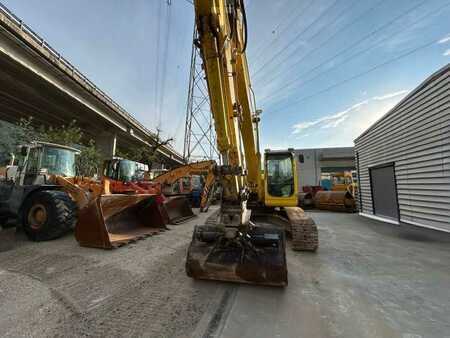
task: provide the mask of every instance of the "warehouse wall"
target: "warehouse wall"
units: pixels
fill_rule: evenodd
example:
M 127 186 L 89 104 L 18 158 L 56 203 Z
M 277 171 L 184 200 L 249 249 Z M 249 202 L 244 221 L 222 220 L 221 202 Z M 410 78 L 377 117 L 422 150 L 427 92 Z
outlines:
M 361 205 L 363 214 L 373 214 L 371 190 L 369 174 L 369 167 L 395 161 L 395 173 L 397 184 L 400 219 L 403 222 L 450 231 L 450 64 L 434 74 L 376 123 L 355 140 L 355 146 L 359 168 Z
M 331 169 L 332 171 L 355 170 L 354 151 L 353 147 L 337 147 L 335 148 L 295 149 L 295 156 L 297 163 L 298 186 L 299 191 L 302 191 L 303 186 L 316 186 L 320 184 L 320 179 L 322 171 L 327 172 Z M 303 163 L 299 163 L 299 155 L 303 155 Z

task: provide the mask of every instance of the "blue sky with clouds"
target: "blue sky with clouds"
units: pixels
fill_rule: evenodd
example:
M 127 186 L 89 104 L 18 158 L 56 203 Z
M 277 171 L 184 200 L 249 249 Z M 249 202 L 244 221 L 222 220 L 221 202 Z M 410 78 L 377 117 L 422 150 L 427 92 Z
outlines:
M 433 72 L 450 62 L 450 0 L 247 0 L 249 35 L 248 58 L 258 105 L 263 110 L 262 127 L 262 148 L 350 146 L 355 138 Z M 0 0 L 120 104 L 151 129 L 160 125 L 166 135 L 175 137 L 177 150 L 182 150 L 190 60 L 193 23 L 193 7 L 185 0 L 173 0 L 170 9 L 166 4 L 167 0 Z

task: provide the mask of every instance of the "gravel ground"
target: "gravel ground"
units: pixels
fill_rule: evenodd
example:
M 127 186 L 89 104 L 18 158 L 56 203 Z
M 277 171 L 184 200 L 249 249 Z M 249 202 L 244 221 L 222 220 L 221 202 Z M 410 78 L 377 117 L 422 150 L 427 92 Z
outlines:
M 15 250 L 0 253 L 0 312 L 0 337 L 31 336 L 35 337 L 50 336 L 62 337 L 79 336 L 102 336 L 123 337 L 127 336 L 166 337 L 186 337 L 192 333 L 220 288 L 220 284 L 190 280 L 184 272 L 185 253 L 195 224 L 203 222 L 207 215 L 201 213 L 197 218 L 177 226 L 171 226 L 171 230 L 124 247 L 109 251 L 79 247 L 72 234 L 52 242 L 32 243 L 19 234 Z

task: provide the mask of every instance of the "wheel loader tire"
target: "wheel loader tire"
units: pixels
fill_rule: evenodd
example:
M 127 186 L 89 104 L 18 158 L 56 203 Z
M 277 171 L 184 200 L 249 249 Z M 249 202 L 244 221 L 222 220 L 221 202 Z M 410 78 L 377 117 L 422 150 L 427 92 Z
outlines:
M 64 191 L 49 190 L 47 191 L 40 191 L 31 195 L 25 202 L 21 217 L 24 230 L 29 239 L 35 241 L 45 241 L 59 238 L 74 228 L 76 221 L 76 205 L 68 195 Z

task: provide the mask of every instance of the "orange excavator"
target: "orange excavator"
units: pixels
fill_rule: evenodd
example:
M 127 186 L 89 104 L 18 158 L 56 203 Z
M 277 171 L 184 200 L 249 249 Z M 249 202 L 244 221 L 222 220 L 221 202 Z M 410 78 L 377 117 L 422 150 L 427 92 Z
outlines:
M 214 188 L 217 182 L 214 173 L 216 166 L 216 161 L 208 160 L 188 164 L 174 169 L 156 177 L 152 182 L 161 184 L 162 192 L 166 195 L 171 195 L 179 193 L 182 193 L 182 189 L 185 181 L 191 182 L 193 176 L 201 176 L 205 178 L 202 189 L 200 205 L 200 211 L 206 212 L 208 209 L 214 194 Z M 189 193 L 192 189 L 188 188 Z

